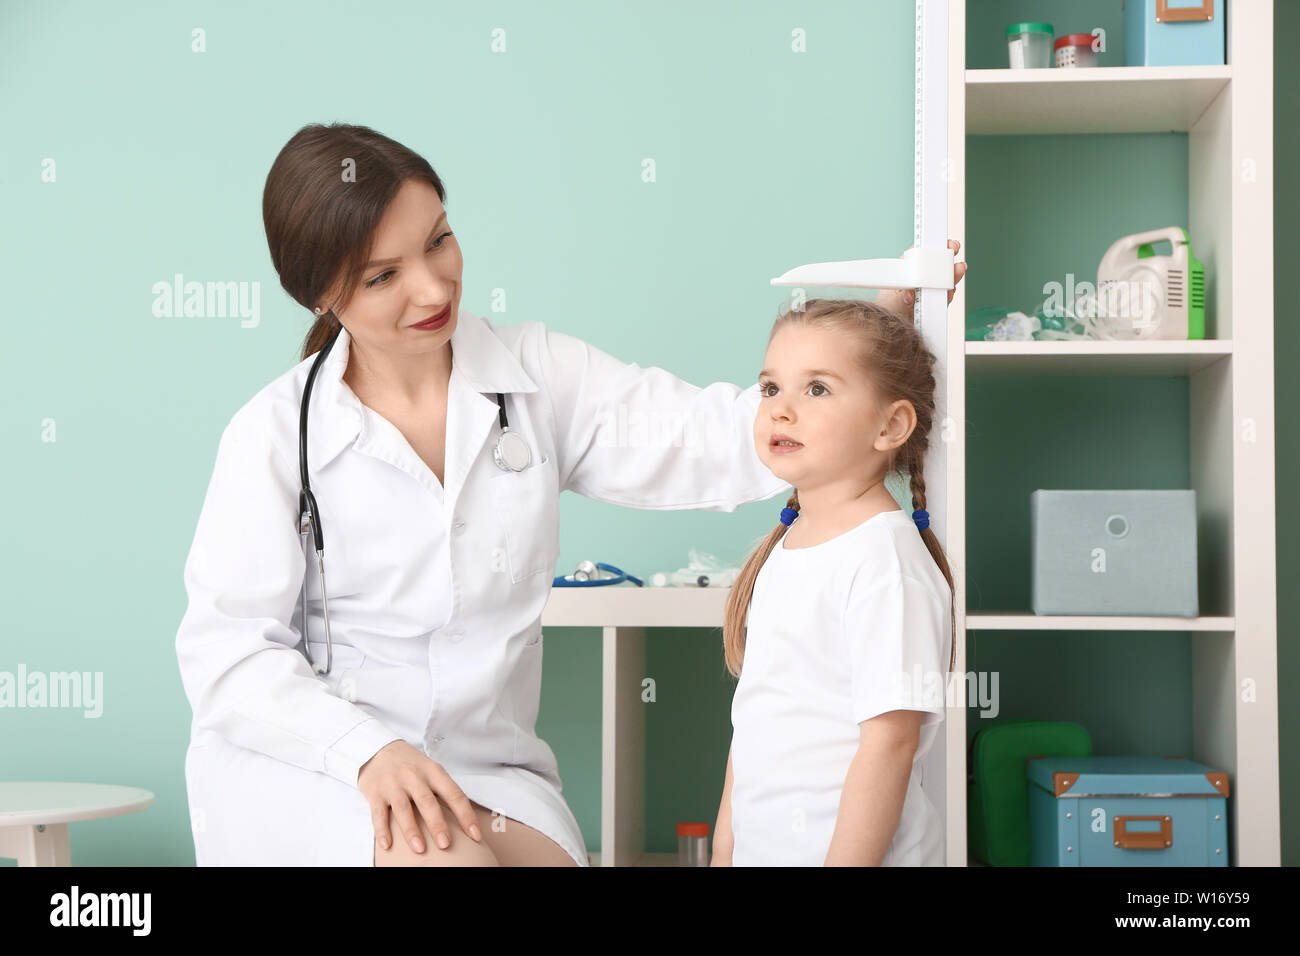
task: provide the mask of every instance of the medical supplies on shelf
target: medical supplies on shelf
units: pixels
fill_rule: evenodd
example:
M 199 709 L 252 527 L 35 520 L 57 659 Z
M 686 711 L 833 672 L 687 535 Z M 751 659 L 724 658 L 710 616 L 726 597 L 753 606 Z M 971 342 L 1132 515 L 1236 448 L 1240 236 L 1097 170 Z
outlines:
M 1054 340 L 1104 340 L 1137 341 L 1205 339 L 1206 326 L 1205 265 L 1193 255 L 1185 228 L 1173 226 L 1120 237 L 1106 251 L 1099 264 L 1096 283 L 1075 280 L 1074 274 L 1067 274 L 1065 283 L 1053 280 L 1042 285 L 1047 297 L 1032 315 L 1003 306 L 988 306 L 967 315 L 965 339 L 981 341 Z M 1156 254 L 1154 246 L 1168 241 L 1172 252 L 1167 255 Z
M 1057 38 L 1054 43 L 1055 65 L 1060 68 L 1090 68 L 1098 66 L 1098 36 L 1086 34 L 1070 34 Z
M 740 569 L 736 567 L 726 567 L 716 556 L 691 548 L 689 552 L 688 566 L 671 572 L 657 572 L 649 576 L 650 587 L 730 587 L 738 576 Z
M 1012 69 L 1031 68 L 1047 68 L 1051 66 L 1052 49 L 1054 30 L 1052 24 L 1041 22 L 1022 22 L 1009 25 L 1005 32 L 1008 45 L 1009 64 Z
M 1100 337 L 1114 339 L 1159 339 L 1166 340 L 1203 339 L 1205 335 L 1205 284 L 1204 265 L 1193 256 L 1186 230 L 1173 226 L 1121 237 L 1109 247 L 1099 264 L 1096 293 L 1098 322 L 1105 333 Z M 1165 241 L 1170 243 L 1172 255 L 1157 255 L 1152 246 Z
M 676 828 L 678 840 L 678 866 L 709 867 L 711 862 L 709 848 L 710 825 L 706 822 L 679 822 Z

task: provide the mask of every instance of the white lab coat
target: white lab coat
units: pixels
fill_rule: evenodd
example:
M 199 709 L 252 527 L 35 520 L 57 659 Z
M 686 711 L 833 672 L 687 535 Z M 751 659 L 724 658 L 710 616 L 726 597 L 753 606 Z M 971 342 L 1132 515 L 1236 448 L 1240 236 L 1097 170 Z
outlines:
M 314 677 L 301 648 L 300 589 L 306 574 L 308 629 L 314 661 L 324 664 L 326 652 L 317 559 L 299 533 L 298 429 L 301 395 L 314 355 L 270 383 L 235 413 L 223 434 L 183 575 L 190 601 L 175 639 L 181 677 L 194 714 L 185 772 L 198 865 L 372 865 L 371 811 L 356 782 L 360 767 L 388 742 L 402 738 L 441 764 L 471 800 L 547 834 L 583 866 L 588 862 L 580 828 L 563 798 L 555 754 L 536 734 L 543 652 L 540 616 L 550 593 L 558 555 L 558 495 L 564 490 L 635 508 L 728 510 L 790 490 L 760 462 L 751 437 L 759 390 L 720 382 L 699 389 L 656 367 L 640 368 L 535 321 L 501 327 L 461 309 L 452 338 L 453 362 L 448 394 L 444 488 L 392 423 L 362 404 L 343 380 L 351 339 L 344 329 L 318 374 L 311 397 L 308 428 L 310 479 L 321 515 L 333 653 L 333 673 Z M 500 429 L 495 392 L 505 393 L 509 423 L 528 442 L 534 462 L 521 473 L 502 471 L 492 459 Z

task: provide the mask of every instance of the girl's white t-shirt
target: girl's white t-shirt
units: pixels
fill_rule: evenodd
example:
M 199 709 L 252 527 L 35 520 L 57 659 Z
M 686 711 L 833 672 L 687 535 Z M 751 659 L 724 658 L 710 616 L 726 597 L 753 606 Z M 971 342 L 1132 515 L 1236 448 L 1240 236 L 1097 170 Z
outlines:
M 823 865 L 835 827 L 842 788 L 860 741 L 860 722 L 898 708 L 925 711 L 901 817 L 882 865 L 944 865 L 944 827 L 936 807 L 921 788 L 921 763 L 942 723 L 951 641 L 951 589 L 924 543 L 910 514 L 900 509 L 879 513 L 851 530 L 815 546 L 787 550 L 784 538 L 775 546 L 757 576 L 748 613 L 746 645 L 739 681 L 733 699 L 731 822 L 734 839 L 732 865 Z

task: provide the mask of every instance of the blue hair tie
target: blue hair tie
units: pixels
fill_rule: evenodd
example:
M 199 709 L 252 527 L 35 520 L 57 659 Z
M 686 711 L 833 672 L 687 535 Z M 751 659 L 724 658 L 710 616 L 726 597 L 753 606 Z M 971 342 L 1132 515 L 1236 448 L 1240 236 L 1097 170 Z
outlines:
M 929 527 L 929 516 L 927 511 L 923 509 L 913 511 L 912 516 L 919 530 L 923 530 Z
M 795 509 L 784 507 L 780 514 L 780 519 L 781 523 L 788 527 L 799 516 L 799 512 Z

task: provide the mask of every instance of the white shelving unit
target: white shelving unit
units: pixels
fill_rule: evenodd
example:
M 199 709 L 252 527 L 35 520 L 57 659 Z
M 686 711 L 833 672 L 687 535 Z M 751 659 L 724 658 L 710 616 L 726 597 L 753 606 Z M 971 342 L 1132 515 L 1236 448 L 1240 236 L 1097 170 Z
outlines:
M 1192 375 L 1217 363 L 1232 353 L 1232 343 L 1227 341 L 1188 340 L 1161 342 L 1120 342 L 1108 341 L 1086 342 L 1063 341 L 1003 342 L 969 341 L 965 343 L 966 369 L 973 374 L 1064 375 L 1126 375 L 1143 376 Z
M 1280 866 L 1274 455 L 1273 329 L 1272 0 L 1236 0 L 1228 6 L 1228 65 L 1057 70 L 966 70 L 966 0 L 949 0 L 948 231 L 966 247 L 966 134 L 1187 132 L 1189 156 L 1189 231 L 1207 271 L 1207 340 L 1169 342 L 965 342 L 966 284 L 959 284 L 948 312 L 944 393 L 939 402 L 956 421 L 965 421 L 967 377 L 990 375 L 1185 375 L 1190 382 L 1190 481 L 1197 494 L 1201 617 L 1040 616 L 1026 611 L 966 613 L 966 451 L 963 431 L 947 445 L 943 472 L 947 502 L 930 508 L 955 573 L 957 618 L 956 673 L 967 672 L 965 632 L 972 630 L 1036 632 L 1039 640 L 1055 640 L 1059 631 L 1189 632 L 1192 645 L 1193 748 L 1188 757 L 1230 774 L 1230 866 Z M 591 854 L 596 865 L 673 865 L 675 854 L 644 854 L 644 718 L 638 690 L 644 671 L 646 627 L 711 627 L 718 636 L 728 590 L 643 588 L 554 588 L 542 626 L 595 626 L 603 629 L 602 794 L 601 852 Z M 966 709 L 949 707 L 943 734 L 931 756 L 944 773 L 933 794 L 946 820 L 948 866 L 967 866 Z
M 995 69 L 966 71 L 966 133 L 990 135 L 1033 135 L 1071 133 L 1189 132 L 1231 81 L 1230 65 L 1209 66 L 1115 67 L 1088 69 Z
M 1034 632 L 1047 641 L 1059 630 L 1186 631 L 1192 643 L 1193 759 L 1230 773 L 1230 865 L 1280 866 L 1273 387 L 1273 33 L 1272 0 L 1237 0 L 1227 6 L 1227 65 L 1023 70 L 966 70 L 967 2 L 951 0 L 949 126 L 953 174 L 949 187 L 949 228 L 966 246 L 966 135 L 1090 134 L 1182 131 L 1189 135 L 1189 229 L 1207 273 L 1207 340 L 1173 342 L 964 342 L 965 287 L 959 284 L 950 309 L 949 354 L 967 356 L 948 370 L 950 414 L 964 421 L 966 377 L 990 375 L 1181 375 L 1190 379 L 1190 483 L 1197 493 L 1201 617 L 1193 619 L 1136 617 L 1045 617 L 1026 612 L 966 614 L 965 580 L 957 575 L 958 628 Z M 967 865 L 966 710 L 950 707 L 946 724 L 946 803 L 948 864 Z M 948 453 L 952 499 L 946 546 L 955 566 L 965 568 L 965 448 L 960 440 Z M 958 642 L 956 670 L 966 672 L 965 641 Z

